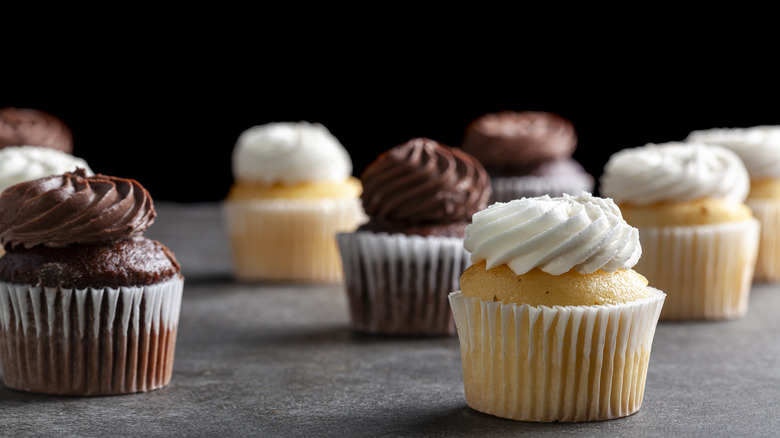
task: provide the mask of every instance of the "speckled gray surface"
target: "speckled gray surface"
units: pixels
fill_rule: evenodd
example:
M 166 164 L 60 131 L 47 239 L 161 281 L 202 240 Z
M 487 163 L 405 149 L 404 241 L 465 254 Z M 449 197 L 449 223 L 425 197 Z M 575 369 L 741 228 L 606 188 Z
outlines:
M 648 372 L 645 396 L 640 411 L 629 417 L 605 422 L 536 424 L 504 420 L 473 411 L 465 404 L 457 338 L 402 338 L 359 335 L 350 331 L 345 296 L 342 286 L 255 285 L 235 283 L 230 276 L 230 262 L 218 205 L 157 203 L 159 218 L 147 234 L 173 248 L 182 265 L 186 278 L 172 383 L 163 389 L 143 394 L 89 398 L 56 397 L 22 393 L 0 387 L 0 436 L 165 436 L 176 437 L 269 436 L 273 437 L 338 436 L 375 437 L 500 436 L 771 437 L 780 435 L 780 286 L 757 285 L 753 288 L 748 316 L 726 322 L 660 323 L 657 329 Z

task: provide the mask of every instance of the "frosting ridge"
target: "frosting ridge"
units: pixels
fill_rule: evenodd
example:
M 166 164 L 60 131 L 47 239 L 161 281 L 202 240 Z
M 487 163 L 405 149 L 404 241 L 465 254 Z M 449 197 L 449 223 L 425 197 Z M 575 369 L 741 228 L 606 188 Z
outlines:
M 750 185 L 748 174 L 744 164 L 736 154 L 725 147 L 697 143 L 669 142 L 624 149 L 613 154 L 605 165 L 600 181 L 600 194 L 612 198 L 617 204 L 626 203 L 638 205 L 646 205 L 658 202 L 684 202 L 707 198 L 715 198 L 742 202 L 746 199 Z
M 635 265 L 641 255 L 638 230 L 625 222 L 618 207 L 611 199 L 595 197 L 586 191 L 577 196 L 568 195 L 552 198 L 548 195 L 532 198 L 523 198 L 504 203 L 498 202 L 474 214 L 470 225 L 466 227 L 465 249 L 471 253 L 472 264 L 485 261 L 488 270 L 506 263 L 518 276 L 536 268 L 553 275 L 559 275 L 572 270 L 585 274 L 599 270 L 610 272 L 620 269 L 629 269 Z
M 17 184 L 7 189 L 0 197 L 0 244 L 7 248 L 21 246 L 29 248 L 39 245 L 62 247 L 76 243 L 91 243 L 111 241 L 139 235 L 153 223 L 156 216 L 151 196 L 137 181 L 102 175 L 87 176 L 83 168 L 73 172 L 51 176 Z
M 482 165 L 473 157 L 458 149 L 447 146 L 427 138 L 414 138 L 381 154 L 365 168 L 361 176 L 363 187 L 362 200 L 364 209 L 372 221 L 410 224 L 464 222 L 469 220 L 474 213 L 486 206 L 490 193 L 490 179 Z

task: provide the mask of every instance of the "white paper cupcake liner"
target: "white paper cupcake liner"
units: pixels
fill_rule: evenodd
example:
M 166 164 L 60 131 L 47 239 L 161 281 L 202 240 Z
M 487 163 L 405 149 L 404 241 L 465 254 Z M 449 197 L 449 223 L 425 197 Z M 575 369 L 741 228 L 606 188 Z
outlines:
M 460 276 L 469 263 L 469 255 L 463 248 L 463 241 L 459 238 L 363 232 L 338 234 L 337 238 L 343 261 L 345 284 L 347 292 L 352 325 L 355 330 L 377 334 L 402 335 L 455 335 L 455 328 L 447 298 L 449 293 L 458 289 Z
M 582 191 L 593 192 L 595 184 L 593 177 L 588 174 L 573 174 L 565 176 L 560 175 L 509 177 L 491 177 L 492 194 L 490 202 L 507 202 L 525 197 L 536 197 L 546 195 L 553 197 L 561 196 L 565 193 L 575 195 Z
M 768 200 L 748 199 L 746 202 L 761 225 L 760 232 L 759 246 L 754 276 L 754 280 L 760 282 L 776 282 L 780 281 L 780 201 L 776 200 Z
M 337 283 L 342 281 L 343 271 L 335 238 L 336 233 L 353 231 L 366 219 L 358 198 L 342 199 L 334 198 L 318 200 L 274 200 L 226 201 L 224 205 L 224 216 L 232 251 L 234 272 L 237 279 L 244 281 L 277 281 Z
M 606 420 L 628 416 L 636 412 L 642 404 L 649 358 L 655 330 L 665 294 L 650 287 L 651 297 L 620 305 L 547 307 L 489 302 L 453 292 L 449 297 L 456 324 L 460 345 L 466 401 L 469 406 L 481 412 L 513 420 L 544 422 L 572 422 Z
M 758 248 L 759 223 L 755 218 L 750 220 L 710 225 L 679 227 L 639 227 L 639 235 L 643 254 L 633 269 L 645 276 L 651 285 L 664 291 L 668 295 L 660 319 L 662 320 L 730 319 L 746 315 Z
M 184 279 L 176 277 L 163 283 L 148 286 L 95 289 L 73 289 L 12 284 L 0 281 L 0 357 L 5 385 L 16 390 L 40 393 L 70 395 L 109 395 L 150 391 L 165 386 L 171 378 Z

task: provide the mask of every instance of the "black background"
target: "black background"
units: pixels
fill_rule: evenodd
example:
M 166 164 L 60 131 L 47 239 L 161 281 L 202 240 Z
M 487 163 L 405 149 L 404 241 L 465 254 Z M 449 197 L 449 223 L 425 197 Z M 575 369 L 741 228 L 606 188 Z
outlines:
M 780 124 L 780 94 L 774 82 L 693 75 L 666 77 L 619 75 L 589 77 L 581 72 L 519 74 L 513 71 L 466 73 L 419 64 L 415 69 L 365 71 L 331 65 L 327 74 L 313 70 L 278 71 L 268 66 L 238 76 L 224 70 L 217 74 L 185 69 L 93 72 L 93 76 L 70 79 L 55 74 L 30 85 L 21 82 L 0 92 L 0 106 L 43 109 L 58 116 L 72 128 L 75 141 L 74 155 L 85 158 L 95 172 L 138 179 L 158 201 L 207 202 L 223 200 L 232 182 L 230 153 L 239 134 L 250 126 L 276 121 L 307 121 L 323 123 L 351 153 L 356 177 L 381 152 L 414 137 L 428 137 L 452 146 L 459 145 L 468 122 L 485 113 L 506 110 L 553 111 L 573 121 L 580 141 L 574 156 L 597 178 L 610 154 L 622 148 L 683 139 L 692 129 Z

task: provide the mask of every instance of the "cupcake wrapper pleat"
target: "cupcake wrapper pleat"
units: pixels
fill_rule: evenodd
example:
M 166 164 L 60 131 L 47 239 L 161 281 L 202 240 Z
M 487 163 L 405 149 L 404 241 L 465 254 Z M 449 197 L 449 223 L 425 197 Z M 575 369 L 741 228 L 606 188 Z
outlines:
M 366 220 L 359 199 L 324 199 L 314 201 L 294 200 L 227 201 L 224 205 L 224 216 L 232 250 L 234 273 L 239 280 L 250 281 L 294 281 L 336 283 L 342 281 L 343 272 L 335 238 L 335 233 L 352 231 Z
M 711 225 L 683 227 L 639 227 L 639 233 L 643 254 L 634 269 L 648 279 L 650 285 L 662 290 L 668 295 L 661 314 L 661 320 L 728 319 L 746 315 L 758 248 L 759 223 L 755 218 L 750 220 Z
M 780 201 L 768 200 L 755 200 L 747 199 L 747 205 L 752 209 L 754 216 L 761 222 L 760 233 L 759 246 L 754 277 L 754 280 L 762 282 L 776 282 L 780 281 L 780 232 Z
M 631 415 L 640 408 L 643 398 L 648 363 L 655 330 L 665 294 L 650 287 L 651 297 L 620 305 L 548 307 L 488 302 L 465 296 L 459 291 L 452 293 L 449 298 L 457 327 L 461 353 L 465 394 L 468 405 L 477 411 L 515 420 L 545 422 L 571 422 L 605 420 Z
M 345 283 L 353 328 L 359 331 L 380 334 L 411 335 L 454 335 L 455 329 L 447 297 L 449 293 L 459 288 L 459 277 L 468 265 L 468 254 L 463 248 L 463 240 L 458 238 L 362 232 L 338 234 L 337 238 L 343 261 Z
M 183 284 L 183 280 L 179 277 L 151 286 L 92 289 L 76 289 L 22 285 L 0 282 L 0 361 L 5 385 L 18 390 L 40 393 L 70 395 L 109 395 L 150 391 L 166 385 L 171 379 Z

